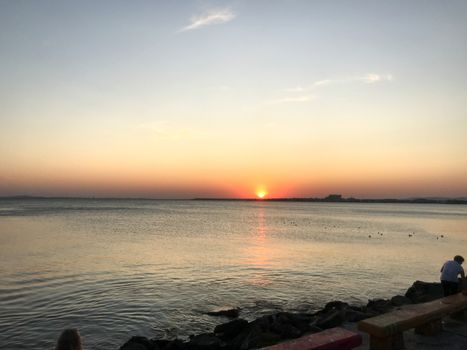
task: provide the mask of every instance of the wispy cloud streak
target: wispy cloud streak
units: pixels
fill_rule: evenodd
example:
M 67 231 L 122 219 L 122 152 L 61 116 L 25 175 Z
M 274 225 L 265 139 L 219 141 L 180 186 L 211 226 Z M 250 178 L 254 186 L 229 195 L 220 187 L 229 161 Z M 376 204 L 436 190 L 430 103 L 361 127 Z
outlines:
M 392 75 L 388 74 L 384 75 L 372 74 L 368 74 L 360 78 L 360 81 L 367 83 L 386 82 L 392 81 L 393 79 Z
M 236 15 L 232 10 L 228 8 L 222 9 L 213 9 L 206 12 L 200 15 L 194 16 L 190 19 L 190 24 L 180 29 L 179 32 L 182 32 L 194 30 L 204 27 L 212 25 L 226 23 L 234 19 Z
M 307 102 L 317 98 L 316 93 L 317 90 L 323 87 L 334 85 L 338 85 L 353 84 L 357 83 L 362 84 L 371 84 L 381 82 L 389 82 L 393 80 L 392 74 L 381 74 L 369 73 L 361 76 L 352 76 L 340 78 L 326 79 L 313 82 L 311 85 L 305 86 L 297 86 L 292 88 L 282 89 L 283 92 L 287 93 L 288 96 L 268 102 L 268 104 L 275 104 L 291 102 Z
M 369 73 L 368 74 L 361 76 L 348 77 L 344 78 L 336 79 L 327 79 L 314 82 L 312 86 L 314 87 L 330 85 L 337 84 L 343 84 L 356 82 L 365 83 L 370 83 L 368 84 L 379 82 L 385 82 L 392 81 L 393 79 L 392 75 L 388 74 L 384 75 Z
M 383 75 L 379 74 L 369 73 L 362 76 L 345 77 L 343 78 L 327 79 L 316 81 L 310 85 L 305 87 L 299 86 L 292 88 L 284 89 L 284 91 L 294 93 L 304 93 L 311 90 L 321 87 L 333 85 L 343 84 L 358 83 L 362 83 L 371 84 L 379 82 L 389 82 L 393 80 L 392 75 L 388 74 Z

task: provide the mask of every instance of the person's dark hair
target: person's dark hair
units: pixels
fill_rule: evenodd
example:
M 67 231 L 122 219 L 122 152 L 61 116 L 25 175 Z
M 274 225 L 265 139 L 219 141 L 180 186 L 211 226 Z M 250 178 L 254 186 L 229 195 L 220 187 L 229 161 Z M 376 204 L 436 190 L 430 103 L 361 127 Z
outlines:
M 55 350 L 82 350 L 82 346 L 81 337 L 78 330 L 76 329 L 65 329 L 61 334 L 57 341 L 57 344 Z
M 462 256 L 458 255 L 457 254 L 454 258 L 455 261 L 461 264 L 462 263 L 464 262 L 464 258 Z

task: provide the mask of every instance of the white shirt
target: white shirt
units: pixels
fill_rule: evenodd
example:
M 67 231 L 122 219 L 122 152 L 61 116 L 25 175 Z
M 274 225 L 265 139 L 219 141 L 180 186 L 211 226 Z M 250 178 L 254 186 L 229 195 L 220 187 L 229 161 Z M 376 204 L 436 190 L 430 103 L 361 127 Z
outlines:
M 465 272 L 464 271 L 461 265 L 457 262 L 453 260 L 452 260 L 445 262 L 441 270 L 441 281 L 458 282 L 458 276 L 461 272 Z

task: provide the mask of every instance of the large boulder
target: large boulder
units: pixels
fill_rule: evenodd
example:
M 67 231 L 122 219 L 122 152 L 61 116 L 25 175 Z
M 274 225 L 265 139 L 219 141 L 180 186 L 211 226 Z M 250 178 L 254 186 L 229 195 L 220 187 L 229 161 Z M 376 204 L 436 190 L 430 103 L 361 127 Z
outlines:
M 408 298 L 414 303 L 421 303 L 431 301 L 443 297 L 443 291 L 440 283 L 433 283 L 418 281 L 416 281 L 407 291 L 404 295 Z
M 390 301 L 393 306 L 398 307 L 405 305 L 412 304 L 412 301 L 408 297 L 399 295 L 395 295 L 397 296 L 392 297 Z
M 315 324 L 315 326 L 321 329 L 326 329 L 336 327 L 340 325 L 346 321 L 346 316 L 345 318 L 346 313 L 345 310 L 342 310 L 334 309 L 322 314 L 321 314 Z
M 145 337 L 138 336 L 134 336 L 124 344 L 119 350 L 157 350 L 158 348 L 156 344 L 151 340 Z
M 248 325 L 250 326 L 244 330 L 236 337 L 232 341 L 228 343 L 227 347 L 231 349 L 245 350 L 253 348 L 260 348 L 272 345 L 277 343 L 282 340 L 281 336 L 265 328 L 258 322 L 254 321 Z
M 237 330 L 243 328 L 233 339 L 226 339 L 226 347 L 230 349 L 238 349 L 240 350 L 254 348 L 259 348 L 278 343 L 280 341 L 299 337 L 306 332 L 313 331 L 315 328 L 309 322 L 317 318 L 309 314 L 305 314 L 284 312 L 280 312 L 272 315 L 263 316 L 245 325 L 240 323 L 230 323 L 218 326 L 216 329 L 221 334 L 227 329 L 233 328 Z
M 288 339 L 295 338 L 300 336 L 302 332 L 297 328 L 293 324 L 293 317 L 291 313 L 281 312 L 272 316 L 268 329 L 274 333 L 280 335 L 282 339 Z
M 249 327 L 259 327 L 263 331 L 271 332 L 281 336 L 282 339 L 288 339 L 297 337 L 311 329 L 310 323 L 316 319 L 313 315 L 307 314 L 284 312 L 280 312 L 278 313 L 261 317 L 251 322 Z
M 281 324 L 291 326 L 303 333 L 307 332 L 311 330 L 311 323 L 317 318 L 311 314 L 303 313 L 297 313 L 281 312 L 277 314 L 277 318 Z M 292 336 L 289 337 L 292 338 Z
M 165 339 L 153 339 L 154 344 L 160 349 L 163 350 L 183 350 L 186 348 L 185 344 L 182 340 L 178 339 L 171 340 Z
M 393 305 L 392 305 L 390 300 L 382 299 L 372 299 L 374 300 L 369 300 L 366 306 L 366 311 L 370 313 L 381 314 L 386 313 L 392 310 L 393 309 Z
M 235 337 L 246 328 L 248 327 L 248 321 L 247 321 L 243 319 L 236 319 L 229 322 L 221 324 L 215 327 L 214 332 L 218 337 L 224 340 L 231 339 Z
M 192 350 L 215 350 L 220 348 L 223 342 L 212 333 L 203 333 L 205 334 L 201 334 L 191 337 L 190 341 L 186 344 L 187 349 Z
M 348 308 L 349 306 L 349 304 L 341 301 L 331 301 L 326 304 L 323 310 L 325 312 L 327 312 L 331 310 L 343 310 Z
M 363 308 L 359 307 L 349 307 L 346 311 L 345 318 L 346 316 L 346 321 L 351 322 L 358 322 L 362 320 L 373 316 L 373 313 L 366 313 Z

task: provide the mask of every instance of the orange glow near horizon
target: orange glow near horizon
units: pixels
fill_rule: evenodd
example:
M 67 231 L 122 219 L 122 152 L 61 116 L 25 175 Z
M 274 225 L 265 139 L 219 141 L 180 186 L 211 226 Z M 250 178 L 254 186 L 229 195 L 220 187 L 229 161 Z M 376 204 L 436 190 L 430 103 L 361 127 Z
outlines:
M 335 165 L 322 164 L 317 172 L 311 170 L 308 165 L 291 163 L 277 168 L 273 165 L 238 163 L 234 160 L 224 163 L 211 161 L 216 166 L 206 163 L 202 168 L 196 165 L 200 161 L 195 157 L 174 163 L 171 159 L 161 162 L 157 169 L 141 154 L 139 159 L 129 155 L 120 164 L 110 155 L 99 163 L 96 153 L 89 152 L 93 157 L 87 160 L 85 155 L 68 159 L 57 150 L 54 164 L 46 154 L 36 154 L 31 145 L 32 152 L 27 159 L 17 158 L 23 161 L 19 167 L 11 158 L 0 171 L 0 196 L 17 195 L 105 197 L 189 198 L 202 197 L 255 198 L 259 200 L 267 198 L 304 197 L 324 197 L 331 193 L 339 193 L 345 197 L 370 198 L 400 198 L 421 196 L 460 197 L 465 196 L 467 185 L 465 171 L 454 171 L 446 169 L 432 169 L 426 165 L 403 168 L 401 163 L 397 166 L 392 163 L 392 170 L 384 166 L 366 167 L 363 162 L 353 167 L 345 163 L 345 170 Z M 26 150 L 20 154 L 28 154 Z
M 467 185 L 465 173 L 449 173 L 445 170 L 436 172 L 427 172 L 423 176 L 416 173 L 411 174 L 395 173 L 380 174 L 379 169 L 361 170 L 355 173 L 340 171 L 336 168 L 332 172 L 325 168 L 321 169 L 321 173 L 299 172 L 292 168 L 289 174 L 280 169 L 274 172 L 272 168 L 268 174 L 258 174 L 257 170 L 251 175 L 247 173 L 247 169 L 232 169 L 232 167 L 214 169 L 207 166 L 203 169 L 196 168 L 190 164 L 176 167 L 165 166 L 157 170 L 126 162 L 122 168 L 112 164 L 99 166 L 91 162 L 82 167 L 68 164 L 63 160 L 54 167 L 48 164 L 34 169 L 34 164 L 21 168 L 12 166 L 3 168 L 0 174 L 0 196 L 17 195 L 107 197 L 187 198 L 204 197 L 255 198 L 259 200 L 267 198 L 302 197 L 324 197 L 331 193 L 339 193 L 345 197 L 368 198 L 400 198 L 422 196 L 458 197 L 465 196 Z

